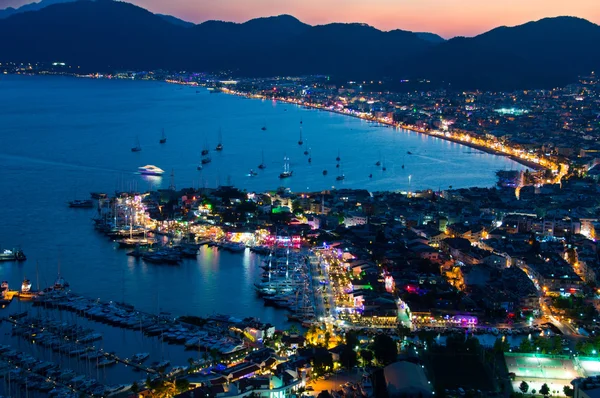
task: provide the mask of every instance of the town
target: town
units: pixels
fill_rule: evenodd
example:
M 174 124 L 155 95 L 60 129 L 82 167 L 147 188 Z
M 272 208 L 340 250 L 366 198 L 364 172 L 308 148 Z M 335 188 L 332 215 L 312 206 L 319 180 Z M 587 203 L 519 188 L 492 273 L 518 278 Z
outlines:
M 432 91 L 388 92 L 374 90 L 379 82 L 348 82 L 342 86 L 329 83 L 327 77 L 234 80 L 228 77 L 162 72 L 145 73 L 126 72 L 109 77 L 149 79 L 209 88 L 214 92 L 275 100 L 339 113 L 439 137 L 512 158 L 530 167 L 527 171 L 498 171 L 497 187 L 454 189 L 450 186 L 410 191 L 370 192 L 366 190 L 337 189 L 315 192 L 293 192 L 282 187 L 269 192 L 244 192 L 233 187 L 166 189 L 150 192 L 122 192 L 98 197 L 94 227 L 130 250 L 127 254 L 154 266 L 177 265 L 184 256 L 195 256 L 200 246 L 209 245 L 235 253 L 251 250 L 263 257 L 263 277 L 255 288 L 266 304 L 286 310 L 297 326 L 282 331 L 249 317 L 242 320 L 225 317 L 199 318 L 184 313 L 178 318 L 141 314 L 123 304 L 98 303 L 70 292 L 63 285 L 33 299 L 36 306 L 60 308 L 119 327 L 136 329 L 208 354 L 186 366 L 167 370 L 170 364 L 161 363 L 142 368 L 150 376 L 121 389 L 99 389 L 98 395 L 273 397 L 312 395 L 321 397 L 398 396 L 484 397 L 493 396 L 592 396 L 600 391 L 600 339 L 596 336 L 600 314 L 600 265 L 597 235 L 600 231 L 599 175 L 600 85 L 594 73 L 565 88 L 504 93 Z M 19 335 L 31 339 L 33 331 L 46 330 L 49 347 L 65 336 L 64 328 L 37 323 L 25 316 L 11 319 Z M 30 371 L 41 387 L 50 378 L 68 390 L 95 394 L 48 366 L 39 364 Z M 106 362 L 142 363 L 72 343 L 66 349 L 79 355 L 93 353 Z M 0 357 L 5 370 L 31 360 L 9 347 L 0 347 Z M 59 69 L 2 64 L 8 73 L 67 73 Z

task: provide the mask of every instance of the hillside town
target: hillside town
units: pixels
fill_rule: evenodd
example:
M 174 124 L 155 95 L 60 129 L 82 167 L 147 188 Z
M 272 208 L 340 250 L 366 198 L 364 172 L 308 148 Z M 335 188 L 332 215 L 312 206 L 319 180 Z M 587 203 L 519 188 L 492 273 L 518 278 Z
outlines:
M 126 327 L 144 329 L 144 333 L 211 353 L 185 367 L 166 372 L 166 367 L 147 369 L 149 376 L 122 389 L 104 390 L 96 395 L 183 397 L 388 397 L 597 396 L 600 392 L 600 313 L 600 260 L 597 236 L 600 232 L 600 143 L 600 84 L 594 73 L 564 88 L 503 93 L 434 91 L 376 92 L 377 82 L 349 82 L 343 85 L 329 84 L 327 77 L 234 80 L 198 74 L 125 73 L 88 77 L 149 79 L 209 88 L 215 92 L 281 101 L 348 115 L 432 135 L 510 157 L 530 167 L 525 171 L 497 171 L 498 185 L 491 188 L 436 187 L 428 190 L 372 192 L 358 189 L 335 189 L 316 192 L 293 192 L 283 187 L 269 192 L 245 192 L 234 187 L 165 189 L 149 192 L 123 192 L 99 197 L 94 225 L 98 232 L 117 239 L 120 246 L 133 249 L 126 254 L 157 266 L 178 264 L 184 256 L 195 256 L 200 246 L 208 245 L 237 254 L 249 250 L 263 256 L 263 275 L 256 292 L 267 304 L 289 312 L 294 325 L 285 331 L 253 319 L 181 317 L 176 320 L 142 317 L 131 309 L 97 304 L 62 290 L 36 297 L 38 305 L 60 307 Z M 0 347 L 5 372 L 29 359 L 9 347 Z M 2 66 L 12 73 L 64 73 L 20 65 Z M 51 375 L 40 367 L 40 386 Z M 162 235 L 174 239 L 157 249 Z M 27 324 L 13 318 L 14 326 L 27 330 Z M 62 381 L 70 390 L 94 394 Z M 107 360 L 120 360 L 101 352 Z M 104 314 L 115 311 L 115 319 Z

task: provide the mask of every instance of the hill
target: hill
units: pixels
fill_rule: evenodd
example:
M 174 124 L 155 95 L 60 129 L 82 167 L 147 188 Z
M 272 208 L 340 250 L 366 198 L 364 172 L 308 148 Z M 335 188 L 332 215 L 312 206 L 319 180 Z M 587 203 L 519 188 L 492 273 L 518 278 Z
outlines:
M 454 38 L 431 48 L 415 61 L 422 66 L 421 75 L 451 82 L 459 87 L 498 88 L 521 88 L 550 87 L 567 84 L 574 81 L 578 75 L 585 74 L 600 67 L 600 54 L 594 49 L 600 41 L 600 26 L 583 19 L 571 17 L 557 17 L 544 19 L 514 27 L 500 27 L 472 38 Z
M 340 79 L 387 79 L 392 82 L 407 79 L 423 78 L 458 88 L 545 88 L 572 82 L 577 76 L 600 68 L 600 53 L 594 51 L 596 43 L 600 42 L 600 27 L 583 19 L 568 17 L 550 18 L 514 27 L 501 27 L 472 38 L 456 38 L 446 41 L 437 35 L 396 30 L 384 32 L 365 24 L 333 24 L 310 26 L 288 15 L 254 19 L 244 23 L 210 21 L 195 25 L 169 16 L 157 15 L 128 3 L 104 0 L 52 4 L 37 11 L 20 13 L 0 20 L 0 37 L 11 38 L 0 42 L 0 61 L 66 62 L 85 71 L 111 71 L 117 69 L 159 69 L 208 71 L 230 70 L 235 76 L 257 76 L 327 74 Z M 53 2 L 65 0 L 42 0 Z

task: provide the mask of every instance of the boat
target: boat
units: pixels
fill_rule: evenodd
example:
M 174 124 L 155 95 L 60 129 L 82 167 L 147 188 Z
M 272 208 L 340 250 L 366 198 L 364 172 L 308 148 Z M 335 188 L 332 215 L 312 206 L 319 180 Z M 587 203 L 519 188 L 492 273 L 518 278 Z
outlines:
M 374 165 L 378 167 L 381 166 L 381 154 L 380 152 L 379 157 L 380 159 L 376 161 L 378 162 L 374 163 L 376 164 Z
M 197 165 L 197 170 L 199 170 L 199 171 L 203 169 L 203 165 L 202 164 L 198 164 L 200 165 Z
M 266 168 L 266 166 L 264 160 L 264 151 L 262 151 L 261 156 L 261 162 L 258 166 L 259 170 L 260 168 L 261 170 Z
M 126 248 L 143 247 L 152 246 L 155 242 L 156 241 L 145 238 L 135 237 L 132 237 L 123 239 L 116 241 L 121 248 Z
M 245 251 L 246 247 L 244 243 L 238 242 L 226 242 L 221 245 L 222 250 L 223 249 L 234 253 L 240 253 L 244 251 Z
M 110 366 L 116 364 L 116 362 L 114 359 L 106 358 L 97 363 L 97 367 L 103 367 Z
M 412 155 L 412 152 L 411 151 L 407 151 L 407 154 Z
M 90 208 L 94 207 L 94 202 L 91 200 L 75 200 L 68 202 L 70 208 Z
M 301 146 L 303 145 L 303 136 L 302 125 L 302 121 L 300 121 L 300 134 L 299 138 L 298 145 Z
M 143 175 L 160 176 L 165 172 L 161 169 L 156 166 L 152 165 L 145 165 L 147 166 L 138 167 L 138 172 Z
M 19 297 L 24 299 L 31 298 L 35 297 L 37 295 L 35 293 L 31 291 L 31 283 L 28 279 L 24 279 L 22 283 L 21 289 L 19 293 Z
M 387 169 L 385 165 L 385 159 L 382 164 L 382 171 L 386 171 Z
M 324 176 L 328 174 L 327 170 L 323 170 L 322 174 L 324 175 Z
M 336 178 L 336 181 L 343 181 L 345 179 L 345 175 L 344 175 L 342 170 L 340 168 L 340 172 L 339 174 Z
M 289 158 L 285 157 L 284 158 L 284 166 L 283 171 L 284 172 L 280 173 L 279 178 L 282 179 L 292 177 L 293 173 L 294 172 L 290 170 L 289 163 Z
M 106 193 L 92 192 L 91 191 L 90 195 L 92 199 L 105 199 L 109 196 Z
M 207 164 L 211 162 L 211 158 L 208 156 L 204 156 L 203 158 L 202 156 L 201 163 L 202 165 Z
M 266 131 L 267 129 L 266 122 L 266 120 L 264 124 L 261 128 L 262 131 Z
M 221 130 L 219 130 L 218 141 L 218 143 L 215 149 L 215 151 L 222 151 L 223 149 L 222 138 L 222 134 Z
M 143 362 L 149 358 L 150 354 L 148 353 L 138 353 L 134 355 L 133 355 L 130 361 L 135 363 L 139 364 Z
M 26 257 L 23 251 L 19 249 L 7 250 L 9 249 L 5 249 L 2 251 L 0 251 L 0 262 L 3 261 L 22 261 L 26 260 Z
M 63 290 L 70 286 L 69 285 L 61 276 L 60 273 L 59 273 L 52 288 L 57 291 Z
M 164 127 L 162 130 L 162 134 L 160 139 L 159 142 L 161 144 L 167 143 L 166 142 L 167 139 L 164 131 Z
M 205 140 L 205 144 L 201 152 L 201 156 L 205 156 L 209 154 L 208 144 Z
M 0 306 L 2 306 L 2 308 L 6 305 L 10 303 L 10 301 L 8 297 L 7 298 L 7 294 L 9 290 L 9 286 L 7 281 L 2 281 L 0 288 Z
M 369 174 L 369 178 L 372 178 L 374 176 L 371 174 Z
M 249 173 L 249 176 L 252 177 L 256 176 L 259 174 L 257 173 L 253 170 L 251 169 Z
M 338 154 L 336 158 L 336 160 L 338 163 L 341 159 L 340 155 L 340 151 L 338 149 Z
M 136 137 L 136 145 L 133 147 L 131 149 L 132 152 L 140 152 L 142 149 L 140 144 L 139 139 L 140 138 Z
M 309 155 L 310 151 L 309 153 L 310 148 L 305 148 L 304 155 Z

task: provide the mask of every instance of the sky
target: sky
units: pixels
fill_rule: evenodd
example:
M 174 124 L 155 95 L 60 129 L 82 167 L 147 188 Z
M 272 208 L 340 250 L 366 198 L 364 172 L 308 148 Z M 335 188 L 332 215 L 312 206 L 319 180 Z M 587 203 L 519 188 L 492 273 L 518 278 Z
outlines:
M 383 30 L 401 29 L 405 30 L 437 33 L 446 38 L 457 36 L 473 36 L 503 25 L 512 26 L 547 17 L 567 15 L 581 17 L 600 24 L 600 9 L 599 0 L 127 0 L 156 13 L 169 14 L 188 21 L 197 23 L 213 19 L 238 22 L 243 22 L 253 18 L 283 14 L 290 14 L 311 25 L 335 22 L 363 22 Z M 17 6 L 31 2 L 31 0 L 0 0 L 0 7 Z

